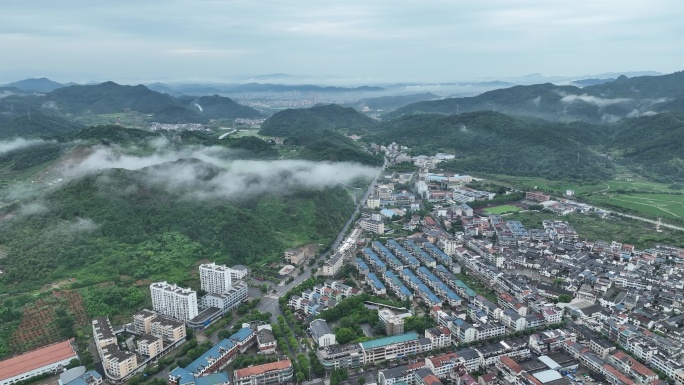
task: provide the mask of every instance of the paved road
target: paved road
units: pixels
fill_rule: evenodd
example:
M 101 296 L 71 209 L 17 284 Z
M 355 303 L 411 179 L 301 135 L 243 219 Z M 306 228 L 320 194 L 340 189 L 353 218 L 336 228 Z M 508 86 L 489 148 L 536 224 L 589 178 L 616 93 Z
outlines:
M 304 272 L 295 277 L 295 280 L 283 286 L 275 286 L 276 292 L 265 295 L 257 308 L 260 312 L 272 312 L 271 320 L 277 323 L 277 316 L 282 314 L 278 301 L 278 299 L 291 289 L 305 280 L 311 277 L 311 268 L 307 267 Z M 387 164 L 385 159 L 385 163 L 376 175 L 361 199 L 357 203 L 353 212 L 335 239 L 330 248 L 317 257 L 313 266 L 317 266 L 318 260 L 325 260 L 340 244 L 343 240 L 347 231 L 352 224 L 356 215 L 360 212 L 361 207 L 373 191 L 378 178 L 382 175 Z

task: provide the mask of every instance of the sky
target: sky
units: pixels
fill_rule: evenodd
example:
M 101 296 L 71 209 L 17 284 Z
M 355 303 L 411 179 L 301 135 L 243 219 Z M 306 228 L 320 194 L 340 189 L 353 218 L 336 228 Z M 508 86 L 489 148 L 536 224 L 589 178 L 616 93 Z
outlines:
M 684 69 L 684 3 L 680 0 L 479 0 L 475 1 L 431 0 L 158 0 L 2 0 L 0 11 L 0 82 L 45 76 L 61 82 L 116 81 L 127 83 L 160 81 L 173 82 L 195 81 L 232 82 L 262 74 L 281 73 L 292 74 L 312 82 L 368 84 L 392 82 L 438 82 L 508 78 L 534 73 L 549 75 L 585 75 L 612 72 L 650 70 L 668 73 Z

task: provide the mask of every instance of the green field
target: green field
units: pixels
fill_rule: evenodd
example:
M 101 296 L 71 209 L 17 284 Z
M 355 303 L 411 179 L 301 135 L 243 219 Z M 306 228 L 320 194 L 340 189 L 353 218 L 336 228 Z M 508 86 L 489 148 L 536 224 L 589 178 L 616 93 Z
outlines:
M 590 201 L 598 205 L 605 204 L 615 206 L 642 213 L 652 217 L 679 219 L 684 219 L 684 195 L 666 194 L 642 194 L 634 193 L 632 194 L 615 194 L 596 196 L 591 196 Z
M 505 213 L 516 212 L 517 212 L 521 210 L 521 208 L 516 206 L 510 205 L 502 205 L 498 206 L 490 207 L 482 210 L 487 214 L 496 215 Z
M 505 175 L 489 175 L 485 177 L 485 181 L 504 184 L 505 185 L 520 188 L 537 189 L 556 194 L 563 194 L 568 190 L 573 190 L 577 196 L 583 196 L 603 192 L 612 192 L 618 190 L 622 191 L 652 193 L 665 192 L 672 192 L 679 191 L 670 189 L 668 184 L 652 182 L 635 177 L 631 175 L 619 176 L 618 178 L 597 183 L 577 183 L 565 181 L 554 181 L 542 178 L 509 176 Z

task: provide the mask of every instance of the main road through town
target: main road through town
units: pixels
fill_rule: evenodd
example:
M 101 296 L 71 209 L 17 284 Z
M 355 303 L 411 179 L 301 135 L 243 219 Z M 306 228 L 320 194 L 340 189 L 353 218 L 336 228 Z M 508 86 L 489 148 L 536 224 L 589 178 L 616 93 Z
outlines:
M 282 286 L 276 286 L 276 292 L 267 294 L 263 298 L 257 308 L 260 312 L 269 312 L 272 314 L 271 319 L 273 322 L 277 322 L 277 316 L 282 314 L 278 301 L 278 299 L 291 289 L 312 276 L 311 269 L 304 269 L 304 272 L 295 277 L 294 281 Z M 380 168 L 361 199 L 357 201 L 356 205 L 354 210 L 328 250 L 322 253 L 316 258 L 316 263 L 312 266 L 316 266 L 319 260 L 324 260 L 330 256 L 337 248 L 343 240 L 349 228 L 353 223 L 355 218 L 360 211 L 361 207 L 366 201 L 374 189 L 378 178 L 382 175 L 387 163 L 386 159 L 384 165 Z

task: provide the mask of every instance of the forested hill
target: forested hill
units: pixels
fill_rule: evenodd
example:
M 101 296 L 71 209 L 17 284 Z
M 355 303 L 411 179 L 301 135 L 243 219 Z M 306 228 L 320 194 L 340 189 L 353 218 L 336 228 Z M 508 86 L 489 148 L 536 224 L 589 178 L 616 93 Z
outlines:
M 218 263 L 256 265 L 278 259 L 285 248 L 306 243 L 330 243 L 353 210 L 353 203 L 342 187 L 318 191 L 301 191 L 286 195 L 262 195 L 238 203 L 219 198 L 189 199 L 188 195 L 148 182 L 150 169 L 135 171 L 111 169 L 73 181 L 48 195 L 45 199 L 23 206 L 38 208 L 33 210 L 19 209 L 14 212 L 12 221 L 3 221 L 0 242 L 6 247 L 7 257 L 1 262 L 5 274 L 0 276 L 0 291 L 16 293 L 37 288 L 44 284 L 69 277 L 75 277 L 79 286 L 87 286 L 101 282 L 117 281 L 122 275 L 138 280 L 166 280 L 180 283 L 187 282 L 194 263 L 205 258 Z M 207 164 L 203 177 L 208 181 L 222 171 Z M 154 167 L 173 167 L 179 164 L 173 163 Z
M 217 95 L 201 97 L 194 101 L 192 106 L 199 110 L 199 113 L 211 119 L 225 119 L 248 118 L 258 118 L 263 116 L 260 112 L 250 107 L 239 104 L 227 97 L 222 97 Z
M 684 123 L 684 113 L 666 113 L 652 116 L 647 116 L 624 120 L 612 127 L 612 147 L 621 154 L 618 160 L 623 162 L 636 172 L 651 179 L 669 183 L 673 181 L 684 181 Z
M 427 92 L 428 93 L 423 93 L 404 95 L 385 96 L 369 98 L 364 98 L 355 103 L 351 104 L 352 105 L 359 108 L 367 107 L 374 110 L 379 109 L 396 109 L 412 103 L 439 99 L 441 98 L 437 95 Z
M 25 138 L 54 138 L 61 135 L 77 131 L 83 127 L 79 124 L 74 122 L 54 115 L 47 115 L 36 112 L 30 115 L 27 114 L 16 117 L 7 117 L 0 115 L 0 140 L 5 139 L 18 137 Z
M 381 124 L 376 129 L 376 133 L 368 136 L 365 140 L 380 143 L 396 142 L 413 149 L 416 154 L 433 154 L 438 151 L 456 154 L 457 160 L 440 164 L 461 172 L 481 172 L 544 177 L 552 179 L 599 179 L 610 177 L 614 168 L 610 161 L 586 148 L 608 137 L 607 133 L 597 130 L 595 126 L 583 123 L 552 123 L 535 119 L 513 117 L 499 113 L 483 111 L 449 116 L 423 114 L 408 116 Z
M 295 141 L 301 145 L 319 139 L 322 132 L 326 130 L 346 130 L 352 132 L 360 132 L 378 125 L 377 121 L 362 114 L 352 108 L 347 108 L 337 105 L 322 105 L 304 109 L 289 109 L 276 113 L 264 122 L 261 127 L 260 134 L 272 136 L 286 137 Z
M 429 113 L 452 114 L 484 110 L 495 111 L 513 115 L 537 117 L 550 120 L 569 121 L 577 120 L 595 123 L 616 121 L 620 118 L 636 116 L 653 111 L 662 111 L 666 109 L 670 100 L 684 98 L 684 71 L 660 76 L 645 76 L 630 78 L 622 76 L 610 82 L 581 88 L 573 86 L 557 86 L 550 83 L 526 86 L 518 86 L 490 91 L 474 97 L 454 98 L 414 103 L 387 114 L 386 119 L 420 113 Z
M 167 107 L 180 104 L 176 99 L 168 95 L 153 91 L 142 85 L 132 86 L 120 85 L 111 81 L 95 85 L 75 85 L 58 89 L 46 95 L 47 101 L 54 102 L 53 106 L 57 109 L 75 113 L 89 112 L 95 114 L 116 113 L 128 109 L 145 113 L 153 113 Z

